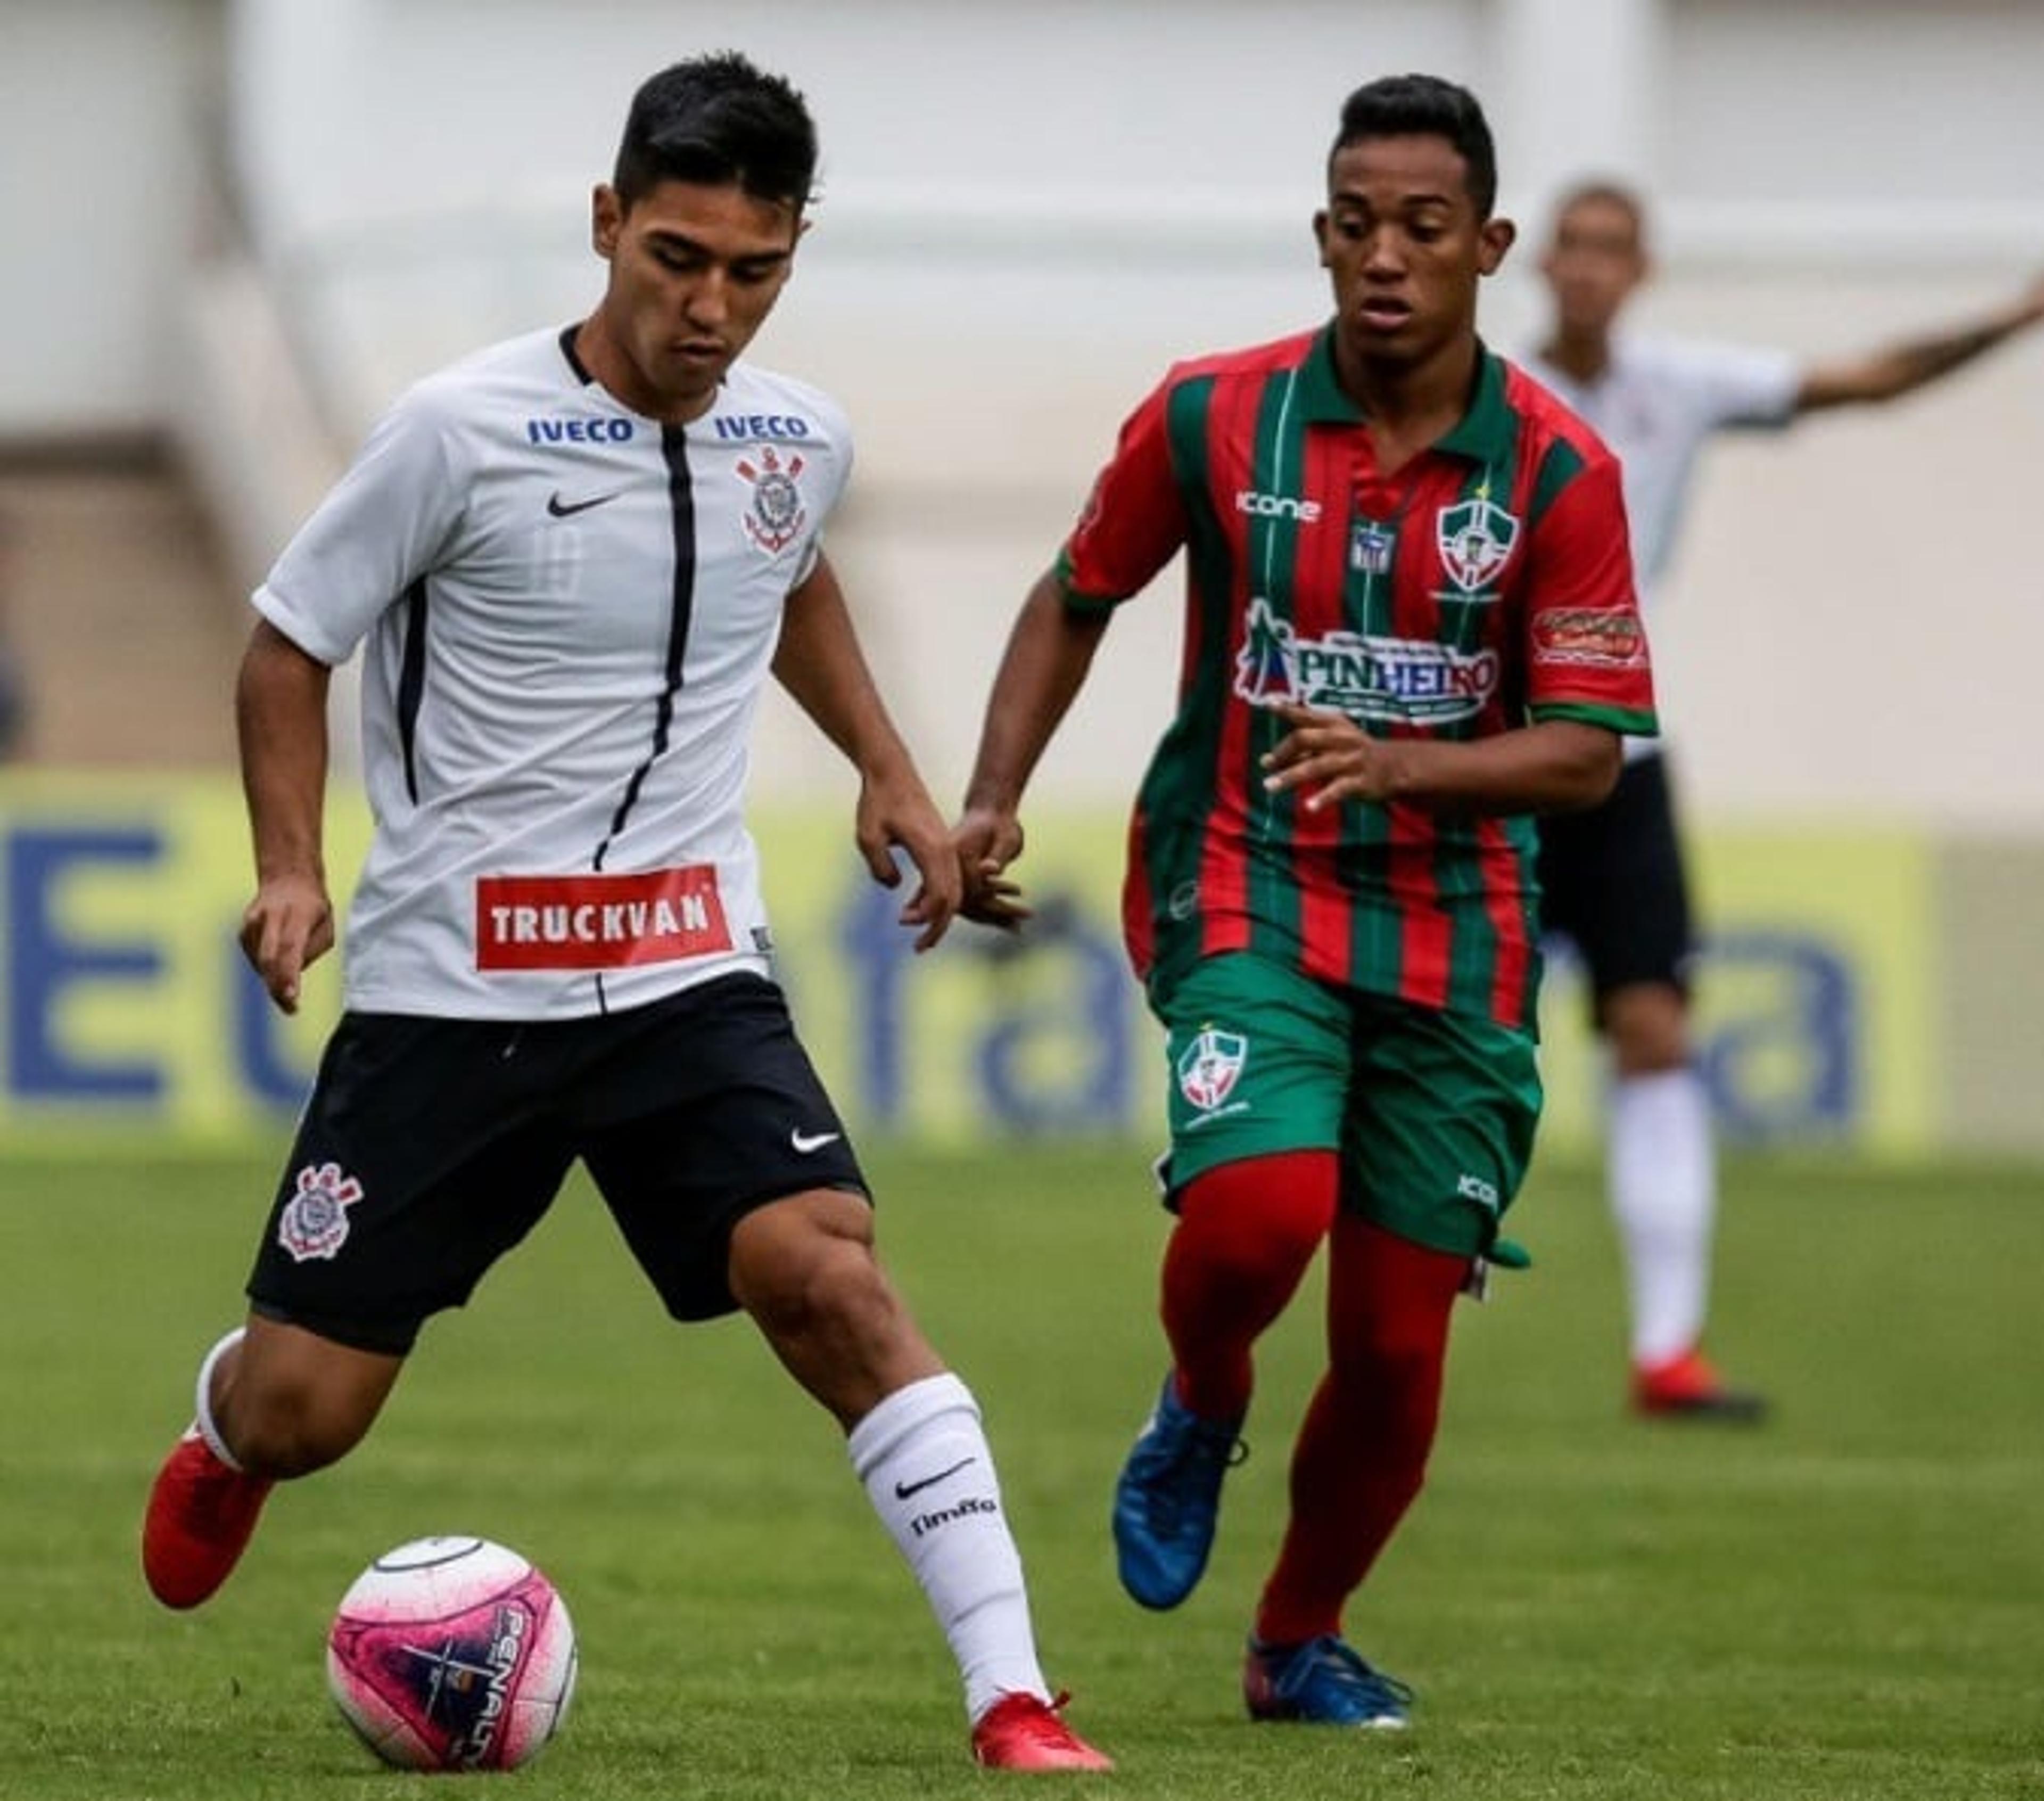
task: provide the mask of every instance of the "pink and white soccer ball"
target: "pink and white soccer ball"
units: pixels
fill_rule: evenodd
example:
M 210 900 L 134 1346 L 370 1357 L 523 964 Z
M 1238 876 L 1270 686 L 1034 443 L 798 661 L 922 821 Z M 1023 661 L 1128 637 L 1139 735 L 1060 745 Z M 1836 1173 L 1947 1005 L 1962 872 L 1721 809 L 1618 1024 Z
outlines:
M 509 1770 L 531 1759 L 557 1731 L 569 1709 L 578 1667 L 575 1634 L 567 1608 L 550 1581 L 524 1558 L 499 1544 L 472 1537 L 430 1537 L 398 1546 L 371 1564 L 343 1595 L 328 1637 L 328 1686 L 344 1717 L 379 1757 L 403 1768 L 432 1771 Z

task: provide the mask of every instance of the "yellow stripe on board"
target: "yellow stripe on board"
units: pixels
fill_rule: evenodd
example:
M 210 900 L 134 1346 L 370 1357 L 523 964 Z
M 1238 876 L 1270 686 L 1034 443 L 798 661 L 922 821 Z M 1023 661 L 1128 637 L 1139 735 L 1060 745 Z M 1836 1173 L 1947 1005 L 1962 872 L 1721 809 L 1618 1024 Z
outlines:
M 201 1142 L 259 1133 L 282 1137 L 338 1003 L 333 962 L 313 972 L 302 1016 L 287 1022 L 260 999 L 234 945 L 250 872 L 242 799 L 232 775 L 15 775 L 0 778 L 0 1133 L 17 1142 L 117 1131 Z M 877 888 L 851 846 L 850 806 L 766 811 L 756 822 L 785 981 L 810 1051 L 859 1129 L 964 1145 L 1014 1133 L 1160 1136 L 1160 1038 L 1125 968 L 1118 926 L 1124 822 L 1106 811 L 1034 815 L 1022 875 L 1039 918 L 1024 945 L 964 928 L 932 955 L 916 958 L 893 918 L 907 892 Z M 1699 979 L 1698 1035 L 1723 1125 L 1735 1137 L 1908 1155 L 1950 1148 L 1942 1118 L 1935 848 L 1908 833 L 1820 828 L 1711 833 L 1696 845 L 1699 910 L 1713 945 Z M 1543 1058 L 1550 1095 L 1545 1147 L 1583 1153 L 1598 1142 L 1598 1064 L 1566 964 L 1551 970 Z M 361 801 L 344 790 L 332 802 L 330 865 L 343 890 L 367 839 Z

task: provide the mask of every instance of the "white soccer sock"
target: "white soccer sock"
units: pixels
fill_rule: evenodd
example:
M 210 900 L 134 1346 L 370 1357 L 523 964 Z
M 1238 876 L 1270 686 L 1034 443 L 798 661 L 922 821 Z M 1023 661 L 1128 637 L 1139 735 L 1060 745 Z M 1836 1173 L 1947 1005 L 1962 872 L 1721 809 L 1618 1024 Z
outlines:
M 912 1568 L 951 1646 L 963 1679 L 968 1718 L 974 1722 L 1005 1693 L 1023 1692 L 1050 1699 L 1037 1658 L 1021 1563 L 1003 1510 L 998 1480 L 977 1403 L 961 1379 L 947 1372 L 916 1381 L 889 1395 L 858 1422 L 847 1441 L 854 1468 L 875 1510 Z
M 194 1419 L 198 1430 L 214 1456 L 229 1468 L 238 1472 L 243 1468 L 222 1439 L 213 1417 L 211 1400 L 212 1378 L 219 1360 L 245 1337 L 245 1327 L 236 1327 L 214 1344 L 202 1361 L 197 1377 Z
M 1650 1366 L 1692 1349 L 1701 1334 L 1706 1310 L 1716 1203 L 1716 1168 L 1708 1091 L 1695 1069 L 1685 1068 L 1615 1079 L 1610 1096 L 1608 1186 L 1623 1249 L 1631 1312 L 1631 1351 L 1635 1364 Z

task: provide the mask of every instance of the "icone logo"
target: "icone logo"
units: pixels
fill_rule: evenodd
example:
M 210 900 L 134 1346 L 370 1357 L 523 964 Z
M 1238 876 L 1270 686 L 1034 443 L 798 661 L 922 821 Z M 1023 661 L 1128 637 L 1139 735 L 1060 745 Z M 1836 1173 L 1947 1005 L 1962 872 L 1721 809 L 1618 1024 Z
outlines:
M 1293 519 L 1304 524 L 1318 521 L 1323 510 L 1318 502 L 1266 494 L 1246 489 L 1237 492 L 1234 502 L 1237 511 L 1254 517 Z
M 1473 1174 L 1464 1173 L 1458 1179 L 1457 1190 L 1458 1198 L 1473 1202 L 1493 1213 L 1500 1211 L 1500 1199 L 1496 1186 L 1486 1180 Z
M 630 441 L 636 433 L 633 421 L 621 418 L 531 418 L 525 422 L 528 441 L 537 445 L 568 443 L 620 443 Z
M 812 434 L 811 423 L 801 416 L 774 414 L 755 414 L 745 415 L 717 415 L 713 423 L 718 437 L 730 440 L 784 439 L 805 439 Z

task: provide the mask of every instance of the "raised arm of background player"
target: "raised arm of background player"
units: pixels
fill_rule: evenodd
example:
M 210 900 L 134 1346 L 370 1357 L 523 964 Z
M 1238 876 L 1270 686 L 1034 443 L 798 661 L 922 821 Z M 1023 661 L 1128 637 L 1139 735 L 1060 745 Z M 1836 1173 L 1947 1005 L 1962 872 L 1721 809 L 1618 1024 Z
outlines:
M 1909 339 L 1854 358 L 1813 364 L 1803 371 L 1793 403 L 1793 412 L 1801 413 L 1849 405 L 1880 403 L 1895 399 L 1954 371 L 2019 333 L 2044 321 L 2044 278 L 2040 278 L 2016 300 L 1974 322 Z
M 257 887 L 244 912 L 240 936 L 242 949 L 275 1003 L 286 1014 L 297 1012 L 303 970 L 333 948 L 334 916 L 323 863 L 323 807 L 328 756 L 327 704 L 331 671 L 264 619 L 254 628 L 242 660 L 235 694 L 242 781 L 250 819 Z
M 1541 721 L 1481 739 L 1461 741 L 1377 739 L 1341 714 L 1282 702 L 1274 709 L 1292 728 L 1266 759 L 1268 787 L 1304 790 L 1304 805 L 1313 810 L 1331 800 L 1398 801 L 1439 811 L 1555 812 L 1593 805 L 1607 795 L 1618 777 L 1622 756 L 1618 734 L 1601 726 L 1569 720 Z M 964 807 L 953 834 L 966 878 L 966 916 L 1011 929 L 1028 916 L 1015 887 L 1001 878 L 1024 845 L 1019 813 L 1022 795 L 1041 754 L 1082 686 L 1105 629 L 1107 615 L 1067 606 L 1059 571 L 1053 568 L 1035 582 L 1022 606 L 996 675 Z
M 901 923 L 922 927 L 913 948 L 924 952 L 939 941 L 960 907 L 963 879 L 949 833 L 885 706 L 858 640 L 841 587 L 827 559 L 820 555 L 811 572 L 788 595 L 772 671 L 782 686 L 853 765 L 862 779 L 855 828 L 858 846 L 876 881 L 893 888 L 901 879 L 891 851 L 897 845 L 906 852 L 919 873 L 920 885 L 899 914 Z

